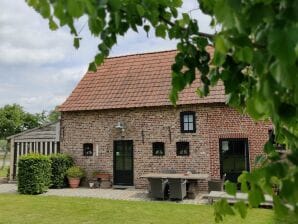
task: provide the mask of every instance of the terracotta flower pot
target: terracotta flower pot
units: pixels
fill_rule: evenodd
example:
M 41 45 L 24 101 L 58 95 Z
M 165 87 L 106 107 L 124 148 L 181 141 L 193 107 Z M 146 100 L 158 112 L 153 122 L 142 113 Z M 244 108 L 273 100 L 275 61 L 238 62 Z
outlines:
M 78 188 L 78 187 L 80 183 L 80 178 L 68 178 L 69 184 L 70 187 L 73 188 Z

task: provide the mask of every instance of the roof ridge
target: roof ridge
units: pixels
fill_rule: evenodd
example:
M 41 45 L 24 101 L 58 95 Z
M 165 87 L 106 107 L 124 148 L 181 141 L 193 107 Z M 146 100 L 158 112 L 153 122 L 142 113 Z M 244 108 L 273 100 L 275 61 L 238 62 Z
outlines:
M 120 58 L 133 56 L 144 55 L 153 54 L 164 53 L 178 51 L 177 49 L 170 49 L 166 50 L 159 50 L 146 52 L 134 53 L 120 55 L 112 56 L 107 57 L 106 59 L 109 59 Z M 211 44 L 206 45 L 209 47 L 213 47 L 213 45 Z
M 139 53 L 135 53 L 120 55 L 107 57 L 106 59 L 110 59 L 119 58 L 128 57 L 142 55 L 155 54 L 162 53 L 173 52 L 178 50 L 176 49 L 171 49 L 167 50 L 163 50 L 155 51 L 147 52 Z

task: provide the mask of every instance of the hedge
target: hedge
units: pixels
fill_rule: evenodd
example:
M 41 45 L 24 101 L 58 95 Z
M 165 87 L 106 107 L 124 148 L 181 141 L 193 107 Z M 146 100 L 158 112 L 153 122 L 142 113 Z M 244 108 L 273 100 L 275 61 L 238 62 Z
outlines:
M 44 155 L 36 154 L 30 154 L 21 156 L 18 162 L 18 191 L 22 194 L 40 194 L 47 191 L 51 183 L 51 161 L 49 157 Z
M 66 172 L 69 167 L 73 166 L 73 160 L 69 155 L 63 154 L 54 154 L 50 156 L 51 164 L 51 170 L 52 174 L 51 181 L 51 188 L 62 188 L 67 186 Z

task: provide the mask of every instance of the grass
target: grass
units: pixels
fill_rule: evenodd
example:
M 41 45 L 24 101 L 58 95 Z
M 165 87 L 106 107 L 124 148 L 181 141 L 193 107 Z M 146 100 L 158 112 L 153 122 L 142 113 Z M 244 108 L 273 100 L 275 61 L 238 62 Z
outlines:
M 185 205 L 163 202 L 138 202 L 128 201 L 106 200 L 90 198 L 58 197 L 49 196 L 45 197 L 41 196 L 32 196 L 5 194 L 0 194 L 0 223 L 26 223 L 30 224 L 39 223 L 66 223 L 71 224 L 76 223 L 125 224 L 130 224 L 134 223 L 141 224 L 163 224 L 167 223 L 176 224 L 189 224 L 193 223 L 200 224 L 205 224 L 214 223 L 213 206 L 197 205 Z M 248 217 L 243 221 L 239 216 L 231 217 L 227 217 L 223 223 L 226 224 L 275 224 L 273 212 L 271 210 L 259 209 L 251 209 L 248 213 Z
M 6 166 L 2 169 L 1 170 L 2 163 L 0 163 L 0 177 L 6 177 L 7 176 L 8 166 Z

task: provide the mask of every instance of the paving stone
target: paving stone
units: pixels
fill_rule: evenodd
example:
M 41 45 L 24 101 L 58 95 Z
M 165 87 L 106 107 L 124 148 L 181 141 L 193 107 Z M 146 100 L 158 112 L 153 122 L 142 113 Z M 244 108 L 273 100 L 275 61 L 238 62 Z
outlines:
M 151 199 L 148 194 L 147 190 L 141 189 L 120 189 L 122 190 L 116 189 L 100 189 L 80 188 L 74 189 L 66 188 L 61 189 L 50 189 L 45 193 L 39 196 L 56 196 L 79 197 L 99 198 L 104 199 L 122 200 L 139 201 L 157 201 Z M 195 199 L 186 199 L 182 201 L 173 201 L 173 203 L 188 204 L 205 204 L 206 202 L 203 194 L 199 194 Z M 0 184 L 0 193 L 13 193 L 17 194 L 17 188 L 16 184 Z M 163 202 L 169 202 L 168 200 Z

